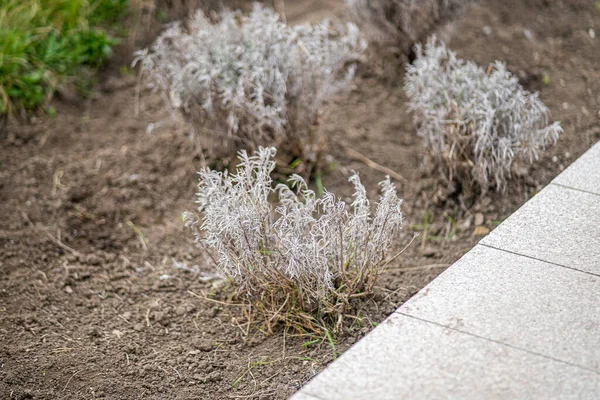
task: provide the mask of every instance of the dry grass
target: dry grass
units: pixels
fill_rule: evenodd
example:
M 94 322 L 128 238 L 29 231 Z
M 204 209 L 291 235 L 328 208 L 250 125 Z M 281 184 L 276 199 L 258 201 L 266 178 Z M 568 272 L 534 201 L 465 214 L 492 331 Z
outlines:
M 366 196 L 366 192 L 357 174 L 349 178 L 355 189 L 353 203 L 349 205 L 327 192 L 320 199 L 297 174 L 290 179 L 291 188 L 283 183 L 273 187 L 270 175 L 275 167 L 275 148 L 260 148 L 256 155 L 250 156 L 240 151 L 240 162 L 234 175 L 206 169 L 202 171 L 198 191 L 199 215 L 187 214 L 185 218 L 187 225 L 192 228 L 197 243 L 207 250 L 219 270 L 230 279 L 231 298 L 248 306 L 244 308 L 249 319 L 257 316 L 270 332 L 280 323 L 299 332 L 320 333 L 341 331 L 345 317 L 352 313 L 356 302 L 370 294 L 378 276 L 391 260 L 388 256 L 402 225 L 401 202 L 389 178 L 381 182 L 382 193 L 374 213 Z M 277 198 L 277 207 L 273 207 L 269 200 L 272 196 Z
M 500 62 L 495 62 L 485 69 L 472 62 L 458 59 L 455 54 L 433 36 L 424 48 L 416 45 L 416 58 L 413 64 L 408 66 L 405 87 L 409 100 L 409 109 L 413 114 L 413 120 L 419 135 L 423 137 L 432 159 L 450 186 L 457 184 L 467 198 L 474 190 L 474 186 L 485 191 L 490 185 L 500 191 L 506 190 L 513 166 L 518 162 L 530 164 L 538 160 L 547 147 L 556 142 L 562 130 L 559 122 L 549 123 L 549 110 L 539 99 L 537 93 L 529 93 L 518 83 L 518 79 Z
M 354 74 L 353 62 L 365 46 L 354 24 L 341 25 L 325 21 L 321 24 L 290 27 L 272 10 L 256 4 L 252 12 L 246 16 L 238 12 L 225 11 L 220 14 L 218 23 L 213 23 L 200 11 L 186 24 L 178 23 L 173 25 L 160 36 L 149 50 L 138 52 L 137 58 L 146 81 L 162 93 L 167 104 L 182 113 L 204 140 L 203 146 L 208 160 L 228 160 L 240 149 L 254 150 L 260 146 L 276 146 L 287 155 L 288 165 L 296 159 L 294 169 L 308 177 L 312 165 L 319 165 L 325 148 L 323 138 L 318 137 L 314 129 L 317 113 L 323 102 L 333 94 L 348 87 Z

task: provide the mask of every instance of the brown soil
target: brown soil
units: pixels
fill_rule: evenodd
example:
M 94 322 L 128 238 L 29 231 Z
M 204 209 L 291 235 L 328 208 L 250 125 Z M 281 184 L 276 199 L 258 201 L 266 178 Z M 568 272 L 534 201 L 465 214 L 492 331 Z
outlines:
M 285 398 L 460 256 L 474 246 L 481 236 L 513 211 L 600 138 L 600 38 L 591 38 L 589 28 L 600 34 L 600 13 L 591 1 L 487 0 L 468 10 L 462 18 L 441 34 L 461 56 L 483 64 L 504 59 L 528 89 L 537 90 L 566 131 L 561 139 L 528 174 L 516 180 L 506 195 L 487 194 L 465 212 L 457 206 L 438 206 L 436 176 L 423 167 L 424 151 L 406 112 L 401 84 L 402 68 L 372 60 L 362 66 L 353 91 L 332 101 L 322 112 L 320 128 L 327 138 L 338 168 L 323 178 L 326 188 L 348 195 L 345 183 L 349 170 L 359 170 L 372 195 L 384 174 L 347 155 L 346 146 L 403 175 L 409 183 L 400 186 L 406 218 L 404 244 L 417 231 L 422 234 L 379 280 L 378 293 L 367 302 L 351 332 L 339 338 L 334 349 L 326 340 L 303 347 L 304 338 L 285 336 L 282 331 L 269 336 L 254 327 L 237 325 L 235 308 L 201 300 L 194 295 L 211 290 L 211 269 L 181 226 L 180 213 L 192 207 L 200 156 L 185 127 L 169 116 L 156 96 L 144 92 L 137 110 L 135 76 L 109 71 L 97 93 L 80 104 L 56 103 L 59 113 L 57 119 L 34 121 L 28 126 L 12 126 L 0 138 L 0 397 L 16 399 L 168 399 Z M 341 0 L 329 3 L 308 0 L 290 2 L 290 20 L 316 19 L 341 10 Z

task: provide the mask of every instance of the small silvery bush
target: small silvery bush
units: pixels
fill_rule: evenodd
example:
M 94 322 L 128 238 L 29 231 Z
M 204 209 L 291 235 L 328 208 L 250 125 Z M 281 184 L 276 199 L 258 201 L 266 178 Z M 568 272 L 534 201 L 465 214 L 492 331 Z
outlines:
M 362 25 L 372 41 L 377 42 L 392 41 L 399 45 L 405 53 L 409 52 L 414 44 L 424 39 L 440 24 L 451 18 L 475 0 L 346 0 L 347 5 L 357 21 Z
M 431 155 L 449 181 L 460 182 L 463 190 L 469 191 L 473 182 L 478 183 L 483 190 L 491 184 L 498 190 L 505 190 L 514 162 L 518 160 L 532 164 L 548 146 L 556 142 L 562 130 L 559 122 L 548 124 L 549 110 L 539 99 L 537 93 L 531 93 L 523 89 L 515 76 L 510 73 L 503 62 L 494 62 L 487 70 L 472 62 L 461 60 L 441 42 L 432 37 L 423 49 L 421 45 L 416 45 L 416 59 L 406 70 L 405 90 L 409 98 L 409 109 L 413 114 L 413 120 Z
M 321 143 L 313 136 L 313 126 L 319 108 L 327 98 L 340 89 L 348 87 L 354 73 L 352 62 L 366 46 L 360 38 L 358 29 L 354 24 L 334 25 L 325 20 L 322 24 L 290 27 L 271 9 L 255 4 L 252 12 L 246 17 L 239 12 L 225 11 L 220 14 L 218 23 L 214 24 L 199 10 L 185 27 L 180 23 L 174 24 L 159 37 L 149 50 L 138 51 L 134 63 L 141 62 L 142 73 L 153 86 L 161 92 L 172 107 L 179 109 L 200 131 L 214 133 L 219 143 L 211 149 L 217 152 L 216 157 L 230 155 L 243 148 L 255 149 L 259 145 L 279 145 L 304 160 L 314 162 Z
M 277 321 L 300 330 L 316 332 L 328 326 L 334 331 L 341 327 L 344 315 L 350 311 L 352 300 L 370 294 L 378 274 L 388 261 L 386 256 L 402 226 L 401 202 L 389 177 L 380 183 L 382 193 L 373 216 L 365 189 L 356 173 L 349 178 L 355 189 L 352 205 L 348 205 L 328 191 L 320 199 L 297 174 L 290 178 L 291 187 L 284 184 L 274 186 L 270 175 L 275 167 L 275 148 L 261 148 L 251 157 L 244 150 L 239 153 L 240 162 L 235 173 L 221 172 L 205 169 L 201 170 L 197 198 L 199 215 L 188 213 L 184 215 L 186 225 L 192 228 L 196 239 L 209 253 L 221 272 L 228 276 L 236 285 L 238 298 L 246 299 L 256 313 L 265 316 L 269 330 Z M 278 199 L 275 207 L 269 202 L 271 198 Z

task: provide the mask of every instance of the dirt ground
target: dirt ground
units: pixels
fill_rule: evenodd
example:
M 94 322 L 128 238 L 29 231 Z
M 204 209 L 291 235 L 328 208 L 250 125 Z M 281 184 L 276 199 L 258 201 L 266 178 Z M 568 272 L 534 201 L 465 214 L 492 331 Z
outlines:
M 236 308 L 198 299 L 215 284 L 212 266 L 205 262 L 180 222 L 181 211 L 193 208 L 196 174 L 202 160 L 186 128 L 168 115 L 158 97 L 144 91 L 136 101 L 136 76 L 112 65 L 93 96 L 76 104 L 56 100 L 58 117 L 20 126 L 12 125 L 0 137 L 0 397 L 14 399 L 284 399 L 477 243 L 483 234 L 503 220 L 600 138 L 600 36 L 600 12 L 591 0 L 485 0 L 468 10 L 459 20 L 439 33 L 460 56 L 483 64 L 502 59 L 528 89 L 538 91 L 556 119 L 562 121 L 565 132 L 558 144 L 547 152 L 539 164 L 513 181 L 508 194 L 489 193 L 462 211 L 459 206 L 439 203 L 435 174 L 422 165 L 426 154 L 406 112 L 401 79 L 404 67 L 381 61 L 376 52 L 369 53 L 351 92 L 333 99 L 321 112 L 319 128 L 326 137 L 338 167 L 322 179 L 328 190 L 349 195 L 345 181 L 351 170 L 359 171 L 372 196 L 376 195 L 376 183 L 385 176 L 349 155 L 347 147 L 406 177 L 408 184 L 398 185 L 404 200 L 405 226 L 401 242 L 407 244 L 415 231 L 422 234 L 380 279 L 376 295 L 365 303 L 360 320 L 332 346 L 327 340 L 303 346 L 305 339 L 278 332 L 269 336 L 254 327 L 236 324 Z M 343 12 L 342 1 L 293 1 L 286 11 L 291 21 L 314 20 Z

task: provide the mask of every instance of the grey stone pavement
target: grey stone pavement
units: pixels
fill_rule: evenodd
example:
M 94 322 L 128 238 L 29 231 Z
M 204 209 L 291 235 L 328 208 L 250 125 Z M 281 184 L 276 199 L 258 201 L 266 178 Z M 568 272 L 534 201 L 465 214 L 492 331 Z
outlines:
M 487 236 L 476 246 L 294 395 L 292 400 L 420 399 L 600 399 L 600 141 Z

